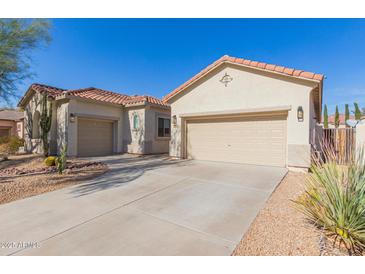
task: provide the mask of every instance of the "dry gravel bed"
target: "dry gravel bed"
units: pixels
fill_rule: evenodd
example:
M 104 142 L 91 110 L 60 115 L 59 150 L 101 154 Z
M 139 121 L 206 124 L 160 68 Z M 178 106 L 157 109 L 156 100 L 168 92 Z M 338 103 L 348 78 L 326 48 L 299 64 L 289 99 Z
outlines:
M 65 171 L 65 174 L 60 175 L 56 172 L 54 167 L 45 167 L 43 163 L 43 157 L 31 155 L 23 155 L 21 156 L 13 156 L 9 157 L 9 161 L 0 162 L 0 204 L 2 204 L 32 196 L 51 191 L 82 182 L 100 175 L 106 172 L 108 168 L 105 164 L 96 162 L 88 162 L 76 159 L 71 159 L 66 162 L 68 167 Z M 28 175 L 31 173 L 47 173 L 43 174 Z
M 303 214 L 297 211 L 294 207 L 292 200 L 303 192 L 306 174 L 289 172 L 270 198 L 263 209 L 259 213 L 247 232 L 232 255 L 242 255 L 253 256 L 266 255 L 270 256 L 281 255 L 291 255 L 298 256 L 303 255 L 310 256 L 316 256 L 321 255 L 320 246 L 320 232 L 304 218 Z M 323 255 L 347 255 L 345 251 L 340 251 L 333 247 L 331 243 L 325 240 L 324 249 Z

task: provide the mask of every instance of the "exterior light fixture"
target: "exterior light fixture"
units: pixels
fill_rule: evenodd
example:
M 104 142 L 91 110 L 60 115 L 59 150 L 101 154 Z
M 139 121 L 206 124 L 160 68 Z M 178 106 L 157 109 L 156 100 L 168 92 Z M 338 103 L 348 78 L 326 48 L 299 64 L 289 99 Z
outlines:
M 173 115 L 172 118 L 172 123 L 173 127 L 176 127 L 177 123 L 177 120 L 176 115 Z
M 297 110 L 297 118 L 299 122 L 303 122 L 304 118 L 304 112 L 302 106 L 299 106 Z
M 225 86 L 226 88 L 229 82 L 230 83 L 233 79 L 231 76 L 226 73 L 225 74 L 221 79 L 220 82 L 224 84 Z
M 70 122 L 73 123 L 74 123 L 76 118 L 74 114 L 72 112 L 70 115 Z

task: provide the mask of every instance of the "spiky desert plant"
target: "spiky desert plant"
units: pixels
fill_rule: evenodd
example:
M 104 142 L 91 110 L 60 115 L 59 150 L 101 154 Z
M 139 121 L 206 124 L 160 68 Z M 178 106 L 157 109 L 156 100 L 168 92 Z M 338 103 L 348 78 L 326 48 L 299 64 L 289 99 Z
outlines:
M 360 120 L 362 115 L 359 107 L 357 103 L 355 101 L 354 106 L 355 110 L 354 112 L 355 118 L 356 120 Z
M 52 118 L 52 103 L 50 103 L 50 107 L 48 112 L 48 98 L 47 94 L 43 94 L 42 101 L 42 110 L 40 119 L 41 135 L 43 146 L 43 152 L 45 157 L 48 157 L 49 153 L 49 144 L 48 135 L 51 128 Z
M 346 127 L 349 127 L 349 125 L 347 125 L 346 121 L 349 120 L 350 115 L 349 112 L 349 105 L 347 104 L 345 104 L 345 121 Z
M 338 128 L 340 124 L 339 112 L 338 107 L 336 104 L 335 114 L 334 125 L 335 123 L 335 128 Z
M 323 116 L 324 116 L 323 120 L 323 124 L 324 128 L 326 128 L 327 130 L 328 126 L 328 114 L 327 105 L 324 105 L 324 112 Z
M 345 246 L 350 255 L 355 254 L 361 254 L 365 249 L 365 165 L 363 148 L 350 162 L 347 166 L 343 166 L 339 165 L 334 150 L 327 146 L 323 146 L 324 159 L 313 158 L 314 163 L 305 185 L 305 192 L 294 201 L 301 212 L 315 225 L 324 232 L 326 236 L 334 240 L 333 245 Z
M 66 167 L 67 157 L 67 146 L 65 143 L 62 148 L 60 152 L 60 156 L 56 158 L 55 162 L 57 170 L 59 174 L 62 174 Z

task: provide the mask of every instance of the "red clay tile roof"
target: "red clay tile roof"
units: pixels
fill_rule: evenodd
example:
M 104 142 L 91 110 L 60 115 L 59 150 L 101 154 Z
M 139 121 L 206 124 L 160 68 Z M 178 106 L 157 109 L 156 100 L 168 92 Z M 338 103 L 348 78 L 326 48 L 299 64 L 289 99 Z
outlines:
M 31 85 L 30 88 L 41 93 L 46 92 L 52 97 L 54 98 L 56 96 L 61 94 L 66 90 L 64 89 L 58 88 L 46 85 L 38 84 L 35 83 Z
M 168 105 L 161 100 L 151 96 L 132 96 L 124 102 L 127 105 L 131 105 L 146 102 L 157 105 L 166 106 Z
M 82 98 L 89 99 L 97 101 L 121 105 L 128 105 L 147 102 L 148 103 L 163 106 L 169 106 L 161 100 L 151 96 L 131 96 L 113 92 L 100 89 L 93 87 L 73 90 L 69 90 L 57 88 L 46 85 L 36 84 L 32 84 L 28 90 L 32 89 L 41 93 L 45 92 L 54 98 L 58 96 L 69 95 Z M 25 97 L 24 95 L 18 105 L 19 107 Z
M 130 96 L 100 89 L 91 87 L 87 88 L 75 90 L 70 90 L 66 91 L 66 95 L 71 95 L 77 97 L 94 100 L 104 102 L 123 105 L 124 103 Z
M 333 114 L 328 116 L 328 123 L 330 124 L 334 124 L 335 120 L 335 115 Z M 339 117 L 340 125 L 345 125 L 345 114 L 340 114 Z M 355 119 L 355 116 L 353 115 L 349 115 L 349 119 Z M 322 120 L 323 122 L 323 119 Z
M 26 98 L 30 91 L 30 90 L 34 90 L 38 92 L 42 93 L 46 92 L 50 97 L 55 98 L 55 96 L 62 94 L 65 90 L 63 89 L 50 86 L 41 84 L 34 83 L 29 87 L 27 92 L 23 95 L 19 101 L 18 106 L 21 106 Z
M 208 66 L 186 82 L 165 96 L 163 99 L 164 102 L 168 101 L 169 99 L 179 93 L 185 88 L 192 83 L 198 79 L 204 76 L 213 69 L 217 67 L 223 63 L 232 63 L 251 67 L 273 72 L 278 73 L 285 75 L 290 76 L 307 79 L 314 80 L 321 82 L 324 78 L 324 74 L 316 74 L 311 72 L 307 72 L 302 70 L 297 70 L 293 68 L 289 68 L 272 64 L 269 64 L 256 61 L 253 61 L 241 58 L 232 57 L 225 55 Z

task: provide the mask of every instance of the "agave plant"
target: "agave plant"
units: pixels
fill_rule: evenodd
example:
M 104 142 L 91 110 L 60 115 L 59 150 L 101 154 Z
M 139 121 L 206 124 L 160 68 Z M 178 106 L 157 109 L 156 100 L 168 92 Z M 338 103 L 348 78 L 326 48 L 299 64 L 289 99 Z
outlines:
M 305 186 L 306 190 L 295 202 L 299 210 L 304 213 L 309 220 L 319 228 L 325 232 L 325 235 L 334 240 L 333 244 L 346 247 L 350 255 L 353 254 L 361 254 L 365 249 L 365 170 L 364 151 L 363 149 L 349 161 L 348 165 L 339 165 L 334 151 L 331 147 L 323 145 L 324 157 L 313 159 L 313 164 Z

